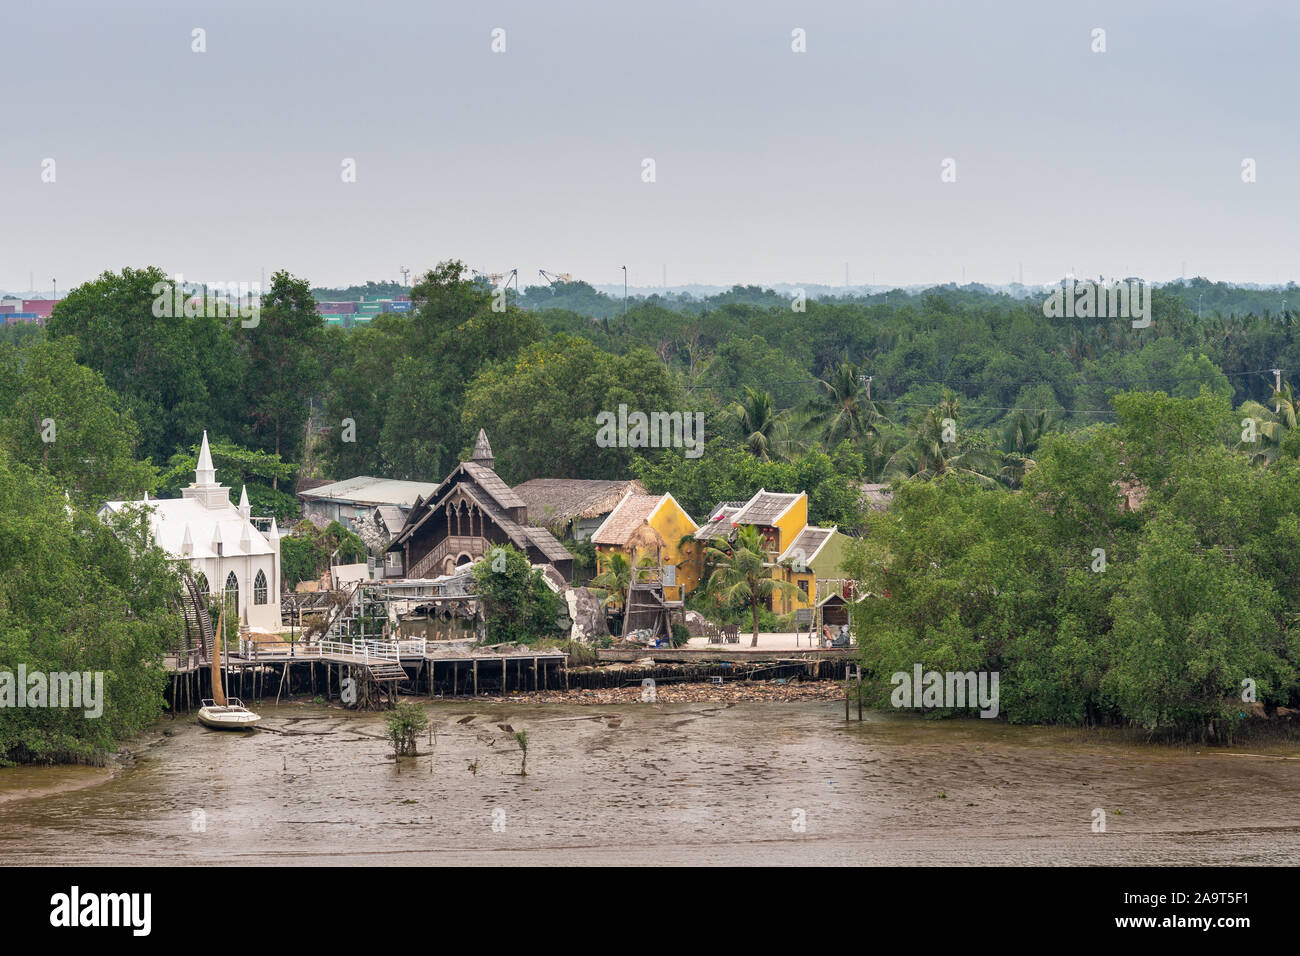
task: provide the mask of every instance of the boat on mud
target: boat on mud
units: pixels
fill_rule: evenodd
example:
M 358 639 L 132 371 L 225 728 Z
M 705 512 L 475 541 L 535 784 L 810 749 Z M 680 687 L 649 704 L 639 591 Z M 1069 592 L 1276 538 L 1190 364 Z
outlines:
M 204 726 L 217 730 L 250 730 L 262 719 L 259 715 L 246 708 L 240 699 L 231 697 L 225 705 L 219 705 L 209 699 L 202 700 L 202 705 L 198 712 L 198 719 Z

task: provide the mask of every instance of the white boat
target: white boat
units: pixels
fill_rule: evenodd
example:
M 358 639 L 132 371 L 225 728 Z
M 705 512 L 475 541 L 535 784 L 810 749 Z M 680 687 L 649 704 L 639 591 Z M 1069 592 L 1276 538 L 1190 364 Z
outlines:
M 209 728 L 219 730 L 250 730 L 261 720 L 260 716 L 247 709 L 239 698 L 227 698 L 219 665 L 224 627 L 225 608 L 223 604 L 214 641 L 214 651 L 211 661 L 212 686 L 215 699 L 203 699 L 198 714 L 199 722 Z
M 225 705 L 217 705 L 213 700 L 207 699 L 201 701 L 201 707 L 198 713 L 198 719 L 204 725 L 210 728 L 220 730 L 244 730 L 253 728 L 260 720 L 260 716 L 247 709 L 238 698 L 230 698 Z

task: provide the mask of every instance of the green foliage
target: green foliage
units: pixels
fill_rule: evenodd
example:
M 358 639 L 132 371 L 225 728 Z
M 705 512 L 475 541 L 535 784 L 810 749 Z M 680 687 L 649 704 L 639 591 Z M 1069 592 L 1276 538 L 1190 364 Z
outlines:
M 68 503 L 59 484 L 0 449 L 0 671 L 15 672 L 21 663 L 29 672 L 103 672 L 103 716 L 86 718 L 83 709 L 45 707 L 7 708 L 0 723 L 0 761 L 62 761 L 86 759 L 111 750 L 160 714 L 166 675 L 161 666 L 163 652 L 178 641 L 184 626 L 174 606 L 180 585 L 175 571 L 160 550 L 147 546 L 147 522 L 142 514 L 97 518 L 94 513 Z
M 241 327 L 241 341 L 247 354 L 246 388 L 251 438 L 260 447 L 293 460 L 300 450 L 307 417 L 307 400 L 318 385 L 320 372 L 319 354 L 324 342 L 323 323 L 307 283 L 281 270 L 274 273 L 269 289 L 263 295 L 256 325 L 246 329 Z
M 925 670 L 1000 672 L 1001 710 L 1011 721 L 1062 722 L 1132 721 L 1154 730 L 1229 741 L 1240 714 L 1243 681 L 1252 680 L 1266 707 L 1300 700 L 1300 644 L 1294 622 L 1300 618 L 1300 525 L 1292 506 L 1300 487 L 1300 463 L 1286 458 L 1264 471 L 1219 441 L 1228 406 L 1222 397 L 1204 389 L 1194 399 L 1133 392 L 1115 397 L 1119 423 L 1072 435 L 1048 435 L 1020 494 L 988 488 L 961 476 L 898 485 L 891 513 L 869 517 L 868 535 L 849 544 L 845 570 L 872 596 L 859 603 L 854 619 L 864 666 L 874 677 L 874 699 L 886 703 L 891 675 L 920 663 Z M 1137 510 L 1124 506 L 1137 488 Z
M 632 472 L 654 494 L 671 493 L 688 513 L 703 518 L 719 501 L 746 500 L 761 489 L 784 493 L 807 492 L 809 497 L 809 522 L 820 525 L 853 528 L 861 523 L 863 512 L 860 490 L 862 459 L 849 448 L 836 449 L 834 457 L 815 450 L 789 462 L 760 461 L 736 445 L 716 439 L 707 443 L 703 455 L 696 460 L 667 454 L 655 459 L 639 456 L 633 460 Z
M 179 313 L 155 315 L 154 302 L 161 297 L 174 300 L 175 285 L 160 268 L 125 269 L 119 274 L 108 272 L 71 290 L 55 308 L 46 330 L 51 340 L 70 335 L 76 343 L 76 359 L 101 374 L 140 428 L 140 454 L 157 462 L 165 462 L 176 449 L 189 446 L 206 428 L 212 437 L 238 438 L 247 424 L 242 404 L 247 393 L 243 385 L 247 359 L 238 336 L 255 330 L 241 329 L 239 316 L 221 318 Z
M 317 580 L 332 564 L 359 563 L 367 559 L 367 551 L 361 539 L 337 522 L 332 522 L 322 531 L 305 518 L 294 526 L 291 533 L 280 540 L 282 574 L 284 582 L 291 590 L 301 581 Z
M 602 598 L 603 606 L 621 608 L 625 600 L 631 579 L 632 567 L 627 556 L 619 552 L 612 552 L 604 556 L 603 569 L 590 583 L 590 588 L 594 594 Z
M 463 263 L 451 261 L 438 264 L 411 291 L 413 312 L 378 316 L 366 326 L 331 340 L 341 351 L 331 368 L 327 401 L 329 422 L 336 424 L 350 418 L 355 424 L 355 441 L 345 441 L 342 427 L 332 427 L 325 445 L 329 468 L 342 475 L 366 474 L 425 480 L 448 473 L 480 427 L 461 421 L 467 385 L 485 367 L 512 358 L 519 349 L 541 338 L 541 326 L 534 315 L 514 309 L 494 313 L 491 291 L 467 277 Z
M 532 568 L 525 554 L 509 545 L 503 545 L 495 548 L 472 567 L 475 589 L 483 604 L 486 620 L 488 642 L 531 644 L 564 636 L 557 621 L 563 609 L 563 599 L 546 584 L 540 570 Z M 504 570 L 494 570 L 501 557 L 504 557 Z
M 107 499 L 137 498 L 157 484 L 156 470 L 148 463 L 135 460 L 139 432 L 134 419 L 97 373 L 75 362 L 75 342 L 67 340 L 37 341 L 21 352 L 9 346 L 0 346 L 0 443 L 19 461 L 50 474 L 80 504 L 93 507 Z
M 417 755 L 418 736 L 429 728 L 429 719 L 423 707 L 415 702 L 406 701 L 398 703 L 395 709 L 385 714 L 385 725 L 386 735 L 397 757 Z
M 652 352 L 635 349 L 622 356 L 613 356 L 581 338 L 559 336 L 524 348 L 515 357 L 485 369 L 468 385 L 462 418 L 467 434 L 476 434 L 478 427 L 488 426 L 499 473 L 509 484 L 542 474 L 581 478 L 607 477 L 624 473 L 633 453 L 629 448 L 597 446 L 597 415 L 604 411 L 617 415 L 621 403 L 631 411 L 686 411 L 670 373 Z

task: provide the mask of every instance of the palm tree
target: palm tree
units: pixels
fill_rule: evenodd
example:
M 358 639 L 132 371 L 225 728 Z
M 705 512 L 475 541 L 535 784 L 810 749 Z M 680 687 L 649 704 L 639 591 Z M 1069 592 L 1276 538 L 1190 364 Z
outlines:
M 750 453 L 764 461 L 777 457 L 788 447 L 788 422 L 786 413 L 776 411 L 770 393 L 745 386 L 745 398 L 733 405 L 729 411 L 730 416 L 738 428 L 742 442 Z
M 631 563 L 626 555 L 620 552 L 612 552 L 604 556 L 602 572 L 591 580 L 590 584 L 594 593 L 601 597 L 604 606 L 616 606 L 621 608 L 630 583 L 632 570 Z
M 845 361 L 837 366 L 827 380 L 817 380 L 818 397 L 808 405 L 812 420 L 822 429 L 828 449 L 847 439 L 860 448 L 879 437 L 878 423 L 888 421 L 877 404 L 871 399 L 869 385 L 863 381 L 861 369 Z
M 1268 408 L 1250 399 L 1241 405 L 1239 411 L 1255 422 L 1256 442 L 1240 441 L 1236 448 L 1248 453 L 1252 463 L 1265 468 L 1278 459 L 1282 442 L 1290 431 L 1296 427 L 1297 416 L 1300 411 L 1291 385 L 1287 383 L 1279 390 L 1274 389 L 1273 400 L 1277 410 Z
M 753 630 L 751 647 L 757 647 L 759 627 L 758 613 L 760 606 L 765 606 L 774 594 L 802 593 L 796 585 L 772 577 L 774 568 L 766 564 L 763 545 L 756 526 L 743 525 L 738 528 L 733 540 L 720 546 L 710 545 L 707 553 L 714 566 L 707 583 L 708 590 L 715 591 L 726 604 L 734 608 L 747 608 L 751 609 Z
M 984 449 L 966 446 L 956 441 L 947 441 L 945 422 L 950 419 L 955 423 L 960 407 L 959 399 L 951 393 L 946 393 L 939 405 L 925 411 L 913 425 L 910 440 L 891 457 L 885 468 L 886 473 L 902 477 L 926 480 L 937 477 L 957 474 L 969 476 L 986 486 L 995 486 L 999 465 L 995 455 Z
M 1032 412 L 1018 410 L 1007 422 L 1003 429 L 1001 448 L 1002 465 L 998 476 L 1011 488 L 1019 488 L 1025 475 L 1036 463 L 1033 456 L 1045 437 L 1060 426 L 1059 416 L 1051 409 L 1042 409 Z

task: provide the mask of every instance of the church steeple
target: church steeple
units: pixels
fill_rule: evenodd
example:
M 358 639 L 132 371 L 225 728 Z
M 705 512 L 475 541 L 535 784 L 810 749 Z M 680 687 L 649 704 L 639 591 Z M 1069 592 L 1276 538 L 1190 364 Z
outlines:
M 197 465 L 195 484 L 199 486 L 210 486 L 215 484 L 215 470 L 212 462 L 206 429 L 203 433 L 202 443 Z
M 195 482 L 182 490 L 182 497 L 196 501 L 208 509 L 230 507 L 229 489 L 217 482 L 206 431 L 204 431 L 195 473 Z
M 484 429 L 481 428 L 478 434 L 477 440 L 469 461 L 481 464 L 490 469 L 494 469 L 494 456 Z

